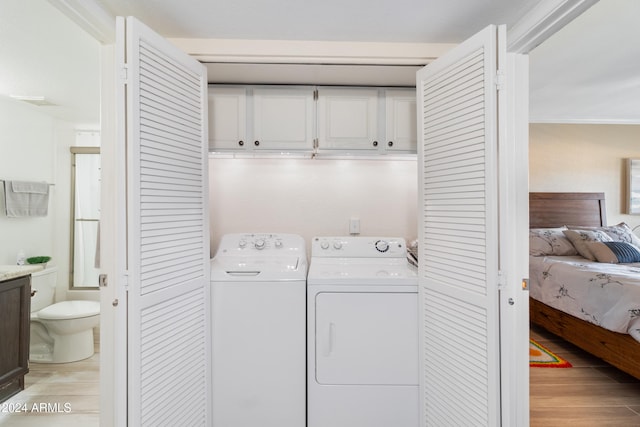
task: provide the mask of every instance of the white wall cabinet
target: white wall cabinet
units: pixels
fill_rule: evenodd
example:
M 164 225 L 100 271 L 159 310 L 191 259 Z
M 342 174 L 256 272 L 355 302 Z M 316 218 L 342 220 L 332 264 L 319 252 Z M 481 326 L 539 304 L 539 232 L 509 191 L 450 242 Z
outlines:
M 313 87 L 274 87 L 246 86 L 209 86 L 209 125 L 209 151 L 253 151 L 257 150 L 274 151 L 298 151 L 303 150 L 311 152 L 313 148 L 315 109 Z
M 245 87 L 227 87 L 209 86 L 208 91 L 209 150 L 226 150 L 243 149 L 247 142 L 246 138 L 247 116 L 247 93 L 248 89 Z
M 358 88 L 325 88 L 319 87 L 318 92 L 318 150 L 339 150 L 371 152 L 395 152 L 416 153 L 416 105 L 414 89 Z
M 253 88 L 253 124 L 252 129 L 254 149 L 274 150 L 313 150 L 314 128 L 314 121 L 315 111 L 313 87 L 298 87 L 294 88 Z
M 318 91 L 318 148 L 332 150 L 368 150 L 377 149 L 379 144 L 378 137 L 378 89 L 364 88 L 321 88 Z
M 361 154 L 416 153 L 416 111 L 415 90 L 411 88 L 341 87 L 291 86 L 236 86 L 214 85 L 209 87 L 209 151 L 224 152 L 316 152 L 324 154 Z
M 417 146 L 416 107 L 416 93 L 414 89 L 387 89 L 385 92 L 385 108 L 386 126 L 385 133 L 386 137 L 384 141 L 385 147 L 388 151 L 409 152 L 416 152 Z

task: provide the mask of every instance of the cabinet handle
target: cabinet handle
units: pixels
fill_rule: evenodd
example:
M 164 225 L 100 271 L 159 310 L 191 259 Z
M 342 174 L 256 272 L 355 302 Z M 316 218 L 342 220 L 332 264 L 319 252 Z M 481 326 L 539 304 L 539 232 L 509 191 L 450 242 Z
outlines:
M 254 144 L 255 146 L 259 146 L 260 144 L 261 143 L 257 140 L 253 142 L 255 143 Z
M 388 144 L 389 147 L 392 147 L 393 145 L 393 141 L 389 141 Z
M 239 146 L 243 146 L 244 145 L 244 141 L 241 140 L 238 142 Z
M 373 141 L 373 146 L 376 147 L 378 146 L 378 142 L 377 141 Z

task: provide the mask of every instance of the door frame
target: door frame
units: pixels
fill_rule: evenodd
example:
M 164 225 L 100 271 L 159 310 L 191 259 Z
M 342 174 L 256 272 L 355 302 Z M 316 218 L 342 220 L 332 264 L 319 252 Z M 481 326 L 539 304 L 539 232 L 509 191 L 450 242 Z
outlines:
M 101 43 L 101 148 L 102 180 L 101 218 L 102 238 L 100 243 L 101 259 L 101 273 L 114 277 L 117 270 L 115 241 L 107 236 L 115 236 L 117 204 L 115 188 L 117 180 L 115 146 L 115 93 L 116 81 L 114 49 L 115 33 L 115 17 L 104 10 L 98 0 L 48 0 L 58 9 Z M 116 365 L 126 362 L 126 340 L 122 335 L 123 326 L 116 323 L 118 307 L 112 304 L 123 296 L 123 290 L 108 284 L 100 289 L 101 309 L 100 340 L 100 415 L 101 425 L 126 425 L 126 400 L 122 391 L 126 389 L 126 381 L 113 375 Z M 521 39 L 522 46 L 508 45 L 508 52 L 526 54 L 593 5 L 598 0 L 565 0 L 559 3 L 546 1 L 539 4 L 507 32 L 507 39 Z M 238 48 L 240 55 L 232 58 L 226 57 L 227 61 L 255 62 L 256 54 L 263 53 L 265 42 L 257 43 L 253 40 L 245 40 Z M 292 62 L 299 63 L 308 57 L 308 44 L 299 41 L 295 46 L 285 45 L 269 48 L 276 53 L 285 51 Z M 217 54 L 219 60 L 224 61 L 229 42 L 212 47 L 213 43 L 200 40 L 198 44 L 199 48 L 192 52 L 198 58 L 205 50 Z M 326 50 L 339 54 L 345 45 L 355 58 L 362 50 L 353 44 L 336 42 L 330 46 L 321 46 Z M 433 60 L 446 51 L 451 45 L 425 45 L 428 57 Z M 355 62 L 350 55 L 343 58 L 343 62 L 362 64 L 371 63 L 365 59 Z M 375 61 L 381 60 L 376 53 Z M 528 68 L 521 63 L 519 67 Z

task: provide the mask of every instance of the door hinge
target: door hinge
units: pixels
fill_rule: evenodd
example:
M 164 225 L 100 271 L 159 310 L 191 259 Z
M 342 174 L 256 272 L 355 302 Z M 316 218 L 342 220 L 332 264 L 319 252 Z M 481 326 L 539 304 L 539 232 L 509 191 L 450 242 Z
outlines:
M 504 88 L 504 84 L 505 76 L 503 71 L 501 70 L 497 70 L 496 73 L 495 83 L 496 85 L 496 90 L 499 91 L 503 89 Z
M 498 271 L 498 278 L 497 276 L 498 284 L 498 290 L 502 291 L 503 290 L 506 288 L 506 280 L 504 274 L 503 275 L 502 271 Z
M 128 67 L 127 65 L 123 65 L 121 69 L 120 68 L 119 77 L 120 81 L 125 84 L 128 84 Z
M 318 89 L 314 89 L 313 94 L 313 100 L 316 101 L 318 100 Z
M 319 141 L 318 138 L 315 138 L 313 141 L 313 147 L 314 149 L 318 149 L 319 145 Z
M 125 291 L 128 291 L 129 289 L 129 277 L 128 273 L 125 273 L 122 278 L 122 283 Z
M 100 274 L 99 277 L 99 287 L 107 287 L 108 285 L 108 278 L 107 274 Z

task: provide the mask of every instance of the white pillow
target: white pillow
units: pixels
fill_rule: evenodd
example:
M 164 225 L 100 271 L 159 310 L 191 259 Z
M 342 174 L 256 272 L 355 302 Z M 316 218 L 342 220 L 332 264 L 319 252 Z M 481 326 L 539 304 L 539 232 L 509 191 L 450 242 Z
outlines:
M 529 253 L 533 256 L 544 256 L 548 255 L 565 256 L 577 255 L 578 252 L 570 241 L 563 233 L 564 227 L 560 228 L 530 229 L 529 234 Z
M 563 232 L 565 235 L 571 242 L 581 256 L 592 261 L 596 261 L 596 257 L 586 243 L 593 242 L 611 242 L 612 240 L 605 232 L 598 230 L 564 230 Z
M 605 232 L 614 241 L 630 243 L 640 249 L 640 240 L 629 226 L 624 221 L 616 225 L 596 227 L 566 226 L 569 230 L 597 230 Z

